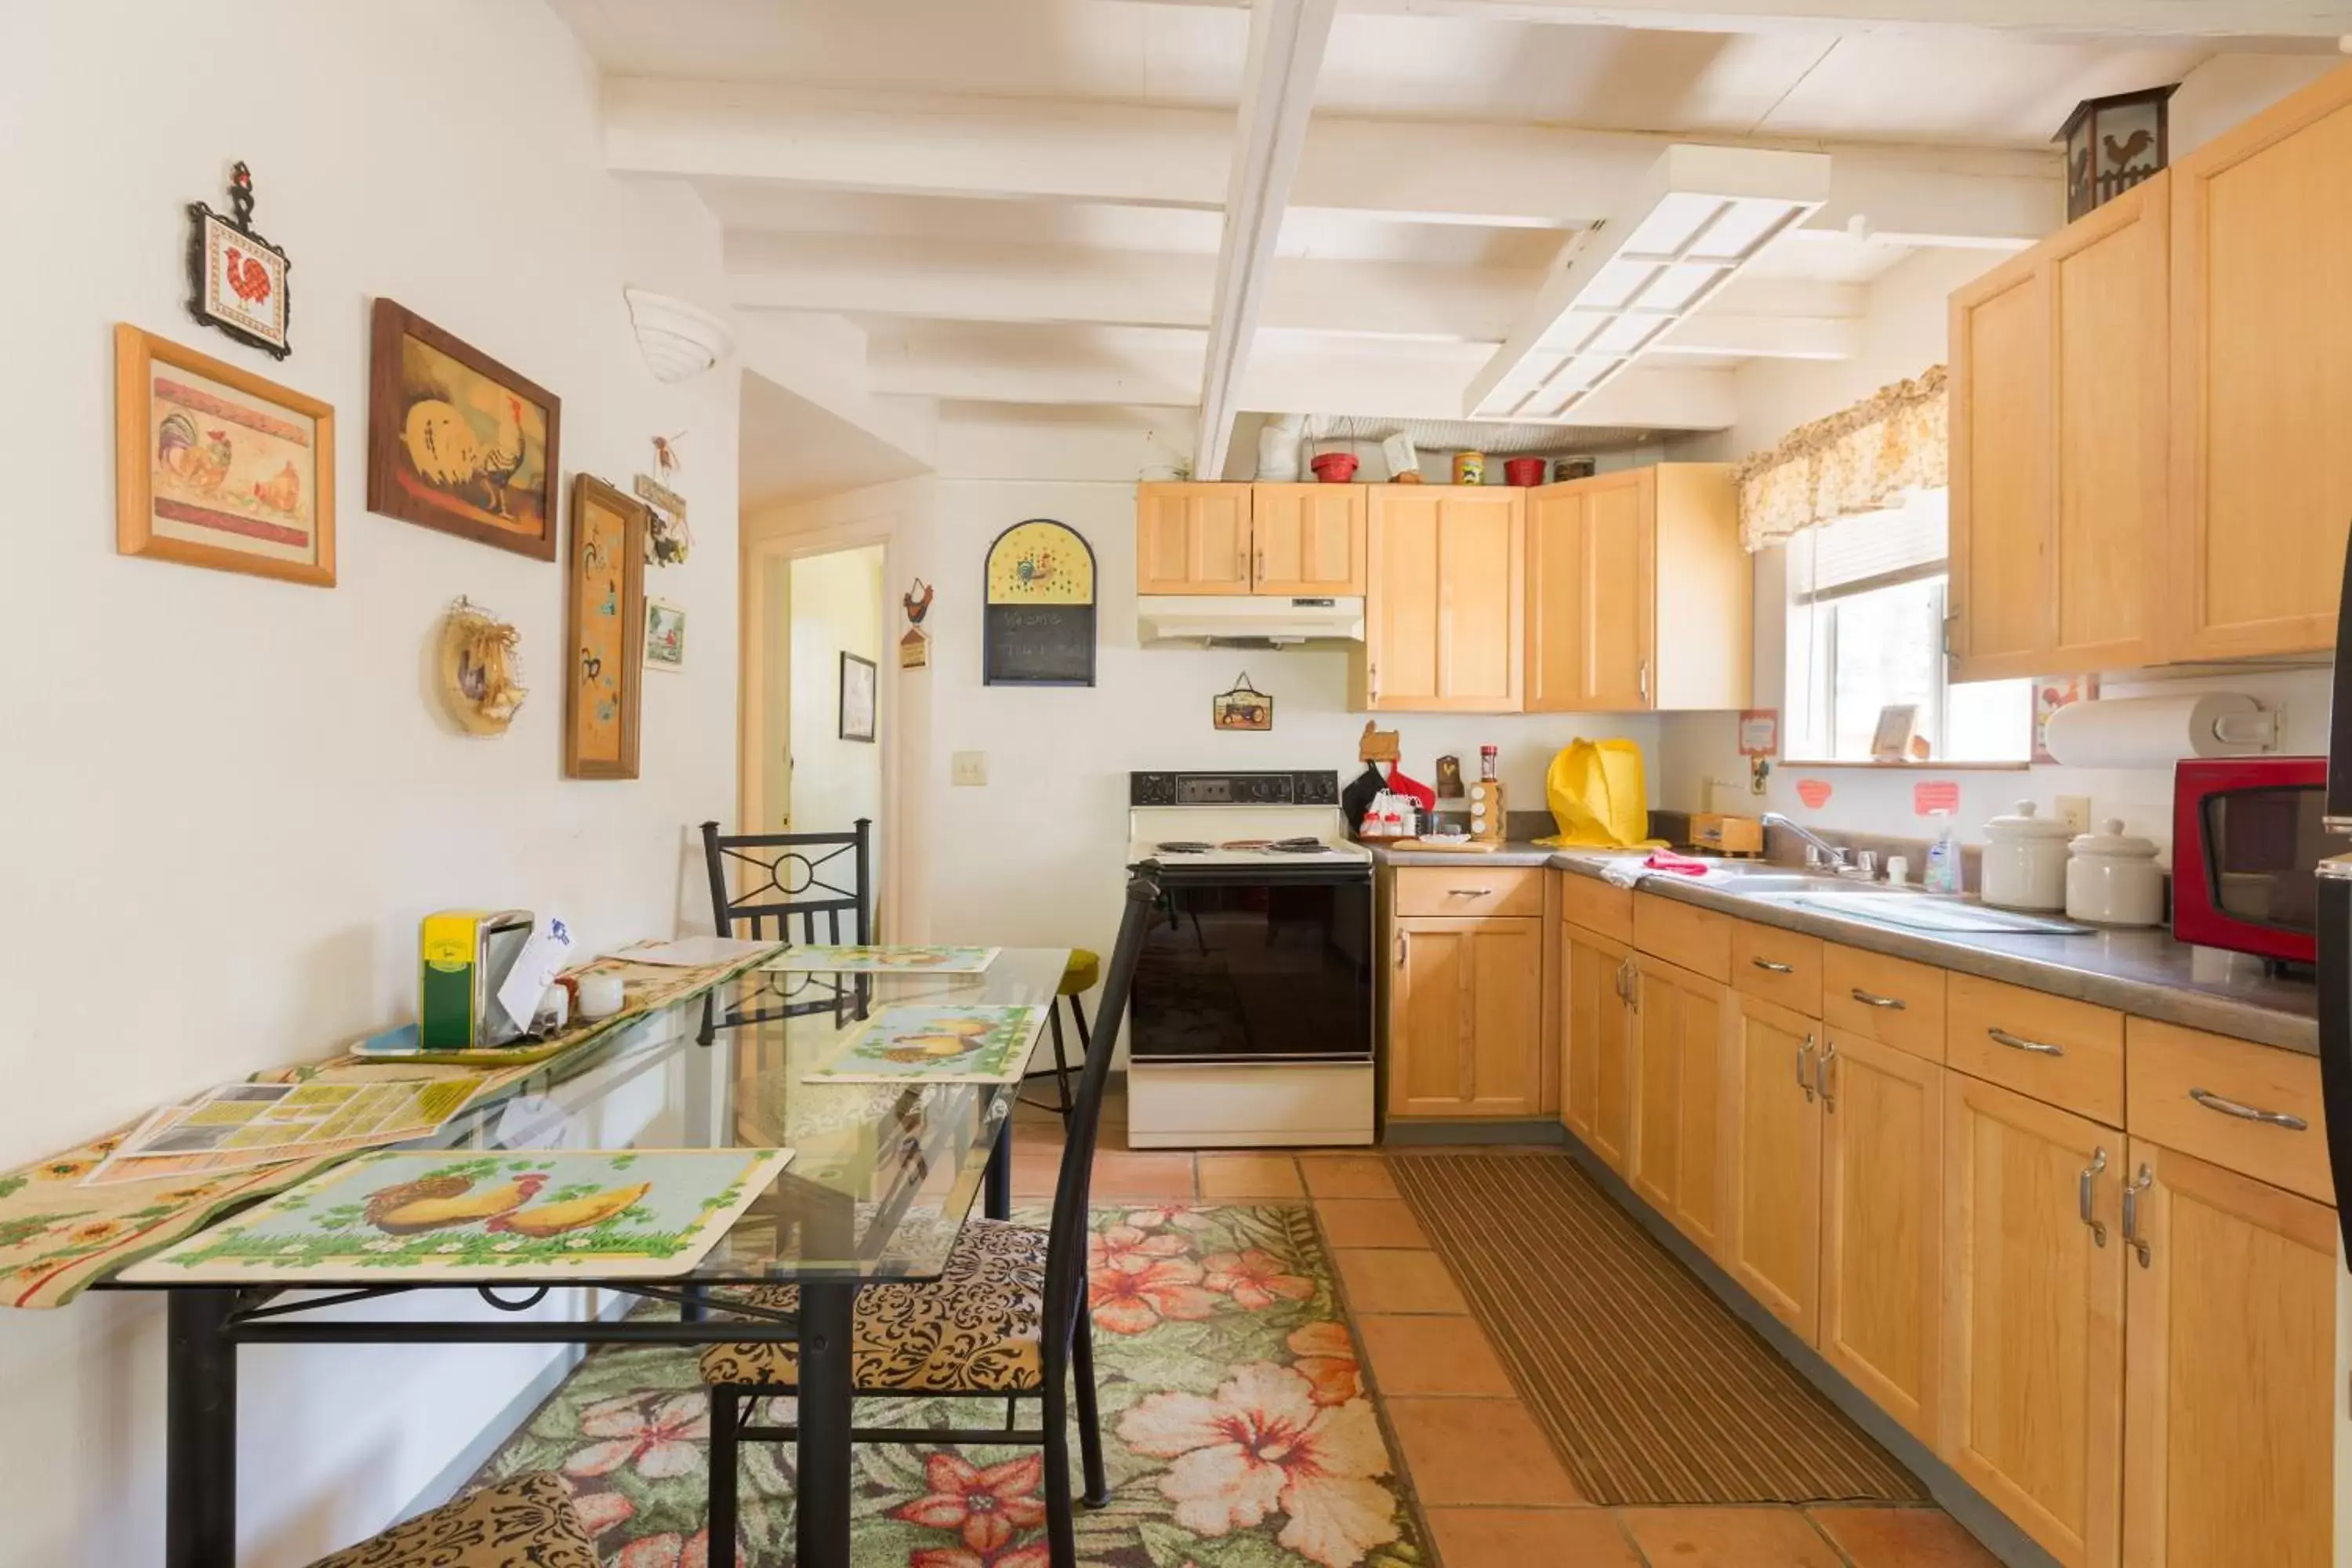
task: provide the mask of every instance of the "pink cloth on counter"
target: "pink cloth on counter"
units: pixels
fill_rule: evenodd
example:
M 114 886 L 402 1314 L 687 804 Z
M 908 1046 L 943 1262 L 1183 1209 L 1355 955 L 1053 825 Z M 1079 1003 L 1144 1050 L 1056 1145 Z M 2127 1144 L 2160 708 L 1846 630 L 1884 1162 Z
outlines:
M 1646 868 L 1653 870 L 1694 877 L 1703 877 L 1708 874 L 1710 868 L 1706 862 L 1668 850 L 1652 851 L 1643 863 Z

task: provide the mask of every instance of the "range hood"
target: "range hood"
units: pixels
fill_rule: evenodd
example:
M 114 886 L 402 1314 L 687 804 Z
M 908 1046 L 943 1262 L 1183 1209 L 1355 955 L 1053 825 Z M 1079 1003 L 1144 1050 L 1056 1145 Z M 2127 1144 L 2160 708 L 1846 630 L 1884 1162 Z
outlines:
M 1266 647 L 1308 643 L 1361 642 L 1364 637 L 1365 600 L 1360 596 L 1286 598 L 1274 596 L 1235 595 L 1143 595 L 1138 601 L 1139 640 L 1146 644 L 1181 642 L 1225 646 Z

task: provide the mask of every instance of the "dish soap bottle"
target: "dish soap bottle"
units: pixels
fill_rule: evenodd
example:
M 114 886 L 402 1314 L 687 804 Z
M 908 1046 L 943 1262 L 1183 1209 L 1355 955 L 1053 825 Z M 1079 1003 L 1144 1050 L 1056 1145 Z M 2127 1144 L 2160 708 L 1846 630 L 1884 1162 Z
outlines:
M 1949 811 L 1940 811 L 1933 814 L 1943 820 L 1938 835 L 1927 850 L 1922 878 L 1922 886 L 1927 892 L 1951 894 L 1958 892 L 1960 888 L 1960 850 L 1954 838 Z

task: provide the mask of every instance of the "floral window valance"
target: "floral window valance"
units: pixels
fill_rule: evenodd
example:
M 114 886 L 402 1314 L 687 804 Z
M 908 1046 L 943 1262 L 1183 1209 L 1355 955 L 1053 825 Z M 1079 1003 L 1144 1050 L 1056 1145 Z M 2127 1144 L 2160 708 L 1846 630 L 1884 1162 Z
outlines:
M 1769 547 L 1812 525 L 1897 506 L 1907 493 L 1948 484 L 1946 367 L 1937 364 L 1918 377 L 1886 386 L 1861 404 L 1792 431 L 1772 448 L 1748 458 L 1736 469 L 1742 542 L 1750 552 Z

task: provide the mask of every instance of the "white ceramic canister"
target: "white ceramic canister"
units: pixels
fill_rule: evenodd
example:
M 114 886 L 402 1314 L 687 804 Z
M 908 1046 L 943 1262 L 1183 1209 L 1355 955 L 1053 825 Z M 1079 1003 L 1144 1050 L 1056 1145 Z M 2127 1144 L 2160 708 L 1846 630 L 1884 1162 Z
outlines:
M 2158 847 L 2147 837 L 2124 835 L 2120 818 L 2103 821 L 2100 832 L 2074 838 L 2066 871 L 2065 912 L 2069 919 L 2109 926 L 2150 927 L 2163 923 L 2164 877 L 2157 863 Z
M 1988 905 L 2021 910 L 2059 911 L 2066 906 L 2068 844 L 2073 835 L 2063 823 L 2038 817 L 2033 803 L 2020 801 L 2013 815 L 1995 817 L 1987 823 L 1980 865 L 1980 898 Z

